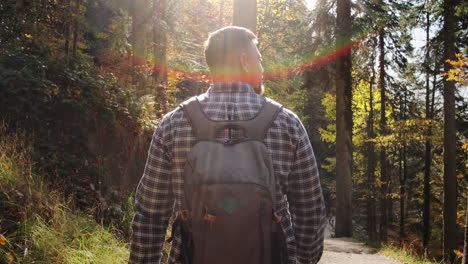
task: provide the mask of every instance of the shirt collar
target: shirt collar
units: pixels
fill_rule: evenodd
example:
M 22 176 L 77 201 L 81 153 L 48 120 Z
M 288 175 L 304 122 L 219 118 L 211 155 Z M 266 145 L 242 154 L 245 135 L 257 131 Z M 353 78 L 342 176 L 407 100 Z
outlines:
M 216 93 L 245 93 L 250 92 L 254 93 L 253 89 L 249 84 L 241 82 L 226 82 L 224 83 L 218 83 L 211 85 L 207 92 Z

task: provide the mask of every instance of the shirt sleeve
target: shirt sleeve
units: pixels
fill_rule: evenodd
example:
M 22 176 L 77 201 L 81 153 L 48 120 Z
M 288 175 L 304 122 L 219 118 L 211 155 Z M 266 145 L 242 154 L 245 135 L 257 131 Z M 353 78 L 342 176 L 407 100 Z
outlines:
M 324 233 L 326 223 L 325 219 L 325 206 L 319 177 L 318 168 L 312 147 L 305 129 L 299 120 L 298 136 L 295 157 L 288 180 L 288 191 L 287 196 L 292 219 L 293 228 L 297 247 L 297 263 L 302 264 L 317 263 L 320 259 L 323 251 Z
M 135 200 L 135 213 L 132 224 L 132 231 L 129 264 L 150 264 L 160 263 L 168 223 L 173 211 L 174 201 L 171 185 L 171 178 L 172 170 L 170 154 L 167 144 L 170 140 L 170 123 L 168 118 L 164 118 L 158 126 L 153 135 L 144 172 L 136 191 Z

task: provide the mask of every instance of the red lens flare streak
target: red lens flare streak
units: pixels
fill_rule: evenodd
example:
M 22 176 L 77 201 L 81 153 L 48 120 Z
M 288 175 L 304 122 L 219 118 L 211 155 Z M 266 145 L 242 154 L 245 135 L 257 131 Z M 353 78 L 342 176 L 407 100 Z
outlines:
M 366 32 L 354 40 L 338 46 L 321 55 L 306 59 L 294 66 L 284 66 L 274 70 L 267 71 L 263 74 L 264 80 L 272 81 L 288 77 L 295 74 L 316 68 L 320 66 L 331 62 L 346 54 L 350 53 L 353 49 L 358 48 L 361 43 L 372 33 Z M 165 72 L 170 75 L 175 76 L 179 79 L 188 79 L 210 83 L 212 79 L 222 79 L 228 82 L 231 78 L 233 81 L 240 80 L 248 80 L 256 77 L 246 74 L 242 74 L 242 76 L 236 75 L 232 75 L 228 77 L 224 76 L 221 78 L 212 75 L 208 72 L 192 72 L 184 69 L 173 67 L 168 67 L 165 65 L 159 65 L 147 63 L 146 68 L 151 70 L 154 74 L 163 73 Z

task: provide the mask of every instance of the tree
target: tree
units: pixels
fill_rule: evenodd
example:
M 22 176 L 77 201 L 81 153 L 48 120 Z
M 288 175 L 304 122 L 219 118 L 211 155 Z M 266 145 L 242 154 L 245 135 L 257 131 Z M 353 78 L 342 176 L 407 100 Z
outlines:
M 468 264 L 468 197 L 467 199 L 466 198 L 467 202 L 465 217 L 465 226 L 464 231 L 465 229 L 464 238 L 464 242 L 463 257 L 462 264 Z
M 443 156 L 444 160 L 444 197 L 443 202 L 444 206 L 443 215 L 443 239 L 444 261 L 448 263 L 453 263 L 456 257 L 454 253 L 456 245 L 457 191 L 456 166 L 455 158 L 456 142 L 455 113 L 455 86 L 454 82 L 444 79 L 443 83 L 444 87 L 444 91 L 443 95 L 444 101 L 444 152 Z M 455 46 L 455 38 L 456 24 L 454 12 L 456 4 L 456 0 L 444 0 L 443 10 L 444 26 L 443 24 L 444 47 L 444 71 L 448 73 L 452 65 L 446 60 L 454 60 L 456 51 Z
M 70 46 L 71 26 L 71 19 L 70 19 L 72 12 L 71 13 L 72 5 L 71 0 L 66 0 L 65 3 L 67 10 L 65 13 L 64 21 L 65 43 L 64 50 L 66 55 L 68 56 L 70 51 Z
M 232 24 L 235 26 L 239 26 L 244 27 L 249 29 L 256 34 L 257 20 L 257 0 L 234 0 L 233 7 L 233 20 Z
M 367 230 L 369 238 L 374 239 L 376 234 L 376 212 L 374 191 L 375 185 L 375 170 L 376 166 L 375 151 L 375 143 L 372 141 L 375 139 L 374 122 L 374 95 L 373 86 L 375 78 L 374 58 L 374 54 L 372 54 L 371 59 L 371 71 L 372 73 L 369 88 L 369 115 L 367 119 L 367 123 L 366 128 L 367 136 L 369 140 L 366 144 L 367 146 L 367 167 L 366 171 L 367 177 L 368 191 L 369 193 L 367 199 Z
M 431 190 L 430 181 L 431 175 L 432 153 L 431 154 L 432 148 L 431 142 L 428 138 L 425 143 L 425 149 L 424 182 L 424 194 L 423 217 L 423 244 L 424 248 L 427 248 L 429 242 L 430 236 L 430 214 Z M 430 69 L 429 65 L 430 61 L 430 39 L 429 35 L 430 31 L 430 19 L 429 4 L 429 0 L 426 0 L 424 5 L 425 9 L 426 17 L 426 40 L 425 67 L 426 83 L 425 112 L 425 116 L 427 120 L 431 120 L 433 116 L 430 97 L 431 93 L 430 86 Z M 432 135 L 430 127 L 427 131 L 428 136 Z
M 145 90 L 146 82 L 146 78 L 143 72 L 143 67 L 146 66 L 146 57 L 147 53 L 146 48 L 146 25 L 149 13 L 148 10 L 147 0 L 136 0 L 132 2 L 132 34 L 131 38 L 132 48 L 132 63 L 135 70 L 134 76 L 135 74 L 136 87 L 141 91 Z
M 153 25 L 153 43 L 152 43 L 154 47 L 153 51 L 154 63 L 154 70 L 153 74 L 156 84 L 164 83 L 167 79 L 167 33 L 168 28 L 167 17 L 167 0 L 160 0 L 153 3 L 153 14 L 156 16 Z
M 389 201 L 387 196 L 389 192 L 389 178 L 387 172 L 387 155 L 385 147 L 381 145 L 380 158 L 380 174 L 382 185 L 382 193 L 381 204 L 380 233 L 381 239 L 385 241 L 387 239 L 388 219 L 388 205 Z M 379 45 L 379 81 L 378 85 L 379 87 L 381 100 L 380 119 L 380 134 L 385 135 L 387 130 L 386 123 L 387 123 L 386 116 L 386 100 L 385 77 L 386 74 L 385 69 L 385 33 L 384 28 L 380 28 L 378 37 Z
M 75 5 L 74 15 L 73 28 L 73 39 L 72 52 L 73 56 L 76 56 L 77 54 L 77 50 L 79 34 L 79 20 L 81 4 L 81 0 L 76 0 Z
M 336 158 L 336 193 L 337 197 L 336 214 L 336 224 L 335 235 L 338 237 L 348 237 L 352 236 L 352 209 L 351 205 L 352 187 L 352 115 L 351 104 L 352 100 L 351 53 L 346 53 L 339 58 L 336 63 Z M 349 0 L 337 0 L 337 45 L 344 43 L 350 39 L 351 25 L 351 4 Z

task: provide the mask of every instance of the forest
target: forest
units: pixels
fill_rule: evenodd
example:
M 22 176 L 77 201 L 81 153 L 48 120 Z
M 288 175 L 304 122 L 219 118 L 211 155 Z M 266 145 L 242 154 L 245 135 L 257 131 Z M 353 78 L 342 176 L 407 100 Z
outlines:
M 0 5 L 0 263 L 127 263 L 135 189 L 143 172 L 151 137 L 161 118 L 188 98 L 206 91 L 210 85 L 209 71 L 204 59 L 203 44 L 209 33 L 224 26 L 235 25 L 249 28 L 257 35 L 259 49 L 263 56 L 265 94 L 297 113 L 305 125 L 319 165 L 321 182 L 333 237 L 355 237 L 375 248 L 391 248 L 397 255 L 408 254 L 418 263 L 468 263 L 468 2 L 458 0 L 85 0 L 1 0 Z

